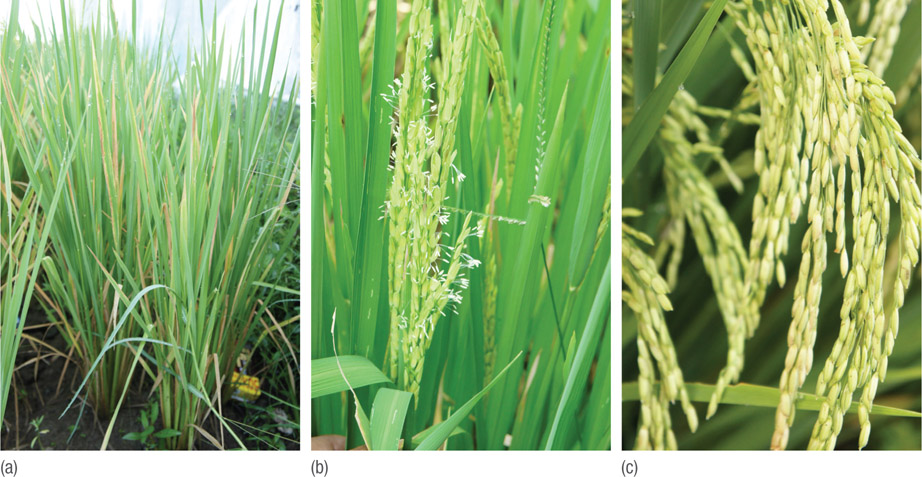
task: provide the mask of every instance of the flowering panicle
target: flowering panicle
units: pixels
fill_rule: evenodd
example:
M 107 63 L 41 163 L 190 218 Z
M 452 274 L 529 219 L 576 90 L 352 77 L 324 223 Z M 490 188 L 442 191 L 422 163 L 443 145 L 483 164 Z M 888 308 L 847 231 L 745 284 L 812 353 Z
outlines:
M 522 108 L 520 103 L 513 114 L 513 98 L 502 51 L 494 33 L 487 14 L 482 2 L 478 1 L 477 33 L 483 47 L 489 70 L 494 82 L 503 134 L 503 143 L 506 156 L 506 182 L 511 183 L 514 169 L 517 149 L 516 143 L 521 125 Z
M 461 269 L 477 263 L 464 254 L 466 238 L 483 232 L 470 224 L 472 214 L 468 214 L 452 246 L 444 243 L 449 214 L 444 204 L 449 183 L 463 179 L 463 174 L 452 164 L 456 153 L 454 145 L 456 123 L 473 34 L 474 3 L 462 6 L 450 40 L 446 37 L 442 43 L 448 43 L 442 66 L 445 81 L 439 86 L 437 107 L 427 98 L 434 85 L 426 70 L 426 62 L 432 42 L 431 12 L 425 0 L 414 0 L 411 7 L 405 68 L 398 85 L 393 180 L 388 192 L 386 212 L 389 222 L 389 297 L 391 316 L 389 351 L 390 373 L 404 389 L 418 396 L 425 354 L 439 318 L 448 304 L 460 302 L 461 297 L 455 286 L 465 287 L 466 283 L 460 276 Z M 429 112 L 435 112 L 434 125 L 429 125 Z

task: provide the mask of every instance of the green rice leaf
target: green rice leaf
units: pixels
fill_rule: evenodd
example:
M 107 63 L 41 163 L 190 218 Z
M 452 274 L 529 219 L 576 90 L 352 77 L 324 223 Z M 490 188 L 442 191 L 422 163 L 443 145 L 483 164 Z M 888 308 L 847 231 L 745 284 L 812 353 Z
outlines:
M 623 132 L 622 163 L 622 178 L 628 177 L 655 134 L 661 120 L 679 87 L 695 65 L 697 59 L 707 42 L 711 32 L 719 19 L 727 0 L 715 0 L 674 62 Z
M 702 14 L 702 6 L 706 0 L 689 0 L 681 2 L 667 1 L 661 15 L 661 30 L 663 36 L 669 34 L 662 39 L 665 47 L 659 54 L 658 65 L 660 70 L 665 70 L 672 61 L 676 53 L 683 44 L 692 28 L 700 21 Z
M 390 382 L 388 378 L 373 364 L 366 357 L 354 356 L 346 356 L 325 358 L 312 360 L 311 365 L 311 398 L 315 398 L 348 390 L 350 384 L 356 388 L 378 383 Z M 345 381 L 340 371 L 340 365 L 349 382 Z M 339 366 L 336 364 L 339 359 Z
M 529 313 L 522 311 L 528 309 L 526 298 L 529 280 L 535 283 L 540 276 L 540 244 L 548 232 L 552 213 L 555 209 L 554 192 L 563 156 L 559 154 L 562 117 L 566 107 L 561 105 L 547 148 L 546 159 L 540 170 L 534 193 L 535 199 L 529 201 L 526 222 L 519 242 L 515 243 L 514 265 L 500 283 L 507 296 L 497 305 L 498 311 L 496 359 L 498 363 L 511 358 L 513 350 L 525 348 L 527 335 L 523 331 L 531 326 Z M 500 385 L 498 394 L 500 402 L 490 406 L 488 410 L 488 425 L 491 429 L 492 447 L 498 447 L 513 419 L 518 392 L 519 378 L 523 369 L 515 368 Z M 566 105 L 568 94 L 564 92 L 561 102 Z M 543 203 L 536 197 L 547 197 L 551 201 Z M 516 317 L 516 319 L 502 319 L 505 317 Z
M 371 442 L 374 450 L 398 450 L 399 442 L 410 401 L 413 393 L 386 388 L 381 388 L 376 395 L 371 414 Z
M 572 247 L 570 251 L 569 282 L 571 288 L 578 286 L 588 268 L 595 239 L 595 232 L 602 214 L 602 209 L 611 175 L 611 167 L 610 154 L 605 153 L 605 146 L 609 144 L 611 117 L 610 103 L 611 89 L 609 84 L 611 64 L 608 61 L 598 95 L 598 102 L 590 131 L 588 147 L 586 153 L 578 205 L 573 230 Z
M 780 392 L 778 388 L 743 383 L 728 386 L 719 403 L 776 408 L 780 399 Z M 686 383 L 691 401 L 700 402 L 709 402 L 716 386 L 702 383 Z M 796 410 L 819 411 L 825 400 L 810 393 L 798 392 L 797 399 L 794 403 Z M 922 412 L 908 410 L 875 404 L 871 410 L 870 414 L 875 415 L 922 418 Z M 639 388 L 637 382 L 622 383 L 622 401 L 634 401 L 639 400 Z M 859 402 L 855 401 L 849 406 L 848 413 L 858 413 Z M 654 387 L 659 388 L 658 381 Z
M 437 426 L 432 426 L 418 433 L 411 438 L 412 446 L 415 447 L 417 446 L 431 434 L 437 430 Z M 463 428 L 457 427 L 450 433 L 449 438 L 452 437 L 465 434 L 466 432 Z
M 431 432 L 419 445 L 415 450 L 436 450 L 451 434 L 452 430 L 458 426 L 467 416 L 484 395 L 488 392 L 509 369 L 522 355 L 521 350 L 496 376 L 487 386 L 473 397 L 456 411 L 446 420 L 436 425 Z
M 380 245 L 386 242 L 385 221 L 378 220 L 381 215 L 385 197 L 390 156 L 392 107 L 384 96 L 394 76 L 396 49 L 396 2 L 382 2 L 376 12 L 374 59 L 372 71 L 370 123 L 363 192 L 361 196 L 361 220 L 358 230 L 358 239 L 354 264 L 354 279 L 353 320 L 355 333 L 356 353 L 378 361 L 383 358 L 384 349 L 374 350 L 376 331 L 387 326 L 387 313 L 379 313 L 382 283 L 386 281 L 384 262 L 388 250 Z
M 634 109 L 638 110 L 653 88 L 655 83 L 659 50 L 659 34 L 662 0 L 633 1 L 634 11 L 633 44 L 634 50 Z M 611 88 L 603 88 L 609 91 Z
M 582 394 L 578 392 L 584 387 L 589 373 L 589 369 L 593 362 L 593 351 L 597 345 L 597 341 L 606 319 L 610 317 L 609 308 L 611 297 L 611 267 L 609 258 L 603 278 L 597 290 L 588 319 L 580 339 L 572 367 L 568 371 L 568 375 L 564 389 L 557 408 L 545 450 L 553 450 L 558 448 L 557 443 L 558 436 L 564 421 L 570 422 L 577 407 L 582 401 Z

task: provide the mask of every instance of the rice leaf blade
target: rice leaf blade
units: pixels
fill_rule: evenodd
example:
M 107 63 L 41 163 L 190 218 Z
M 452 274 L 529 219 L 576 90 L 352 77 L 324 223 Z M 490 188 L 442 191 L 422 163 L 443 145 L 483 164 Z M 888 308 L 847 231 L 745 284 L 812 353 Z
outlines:
M 340 356 L 338 366 L 336 357 L 316 359 L 311 361 L 311 399 L 348 390 L 350 384 L 356 388 L 378 383 L 391 382 L 378 368 L 367 359 L 361 356 Z M 348 383 L 344 380 L 340 371 L 340 365 L 348 380 Z
M 375 450 L 398 450 L 400 437 L 409 405 L 412 397 L 412 393 L 386 388 L 382 388 L 377 392 L 372 409 L 370 419 L 372 445 Z
M 715 0 L 671 66 L 623 132 L 622 163 L 622 177 L 628 177 L 656 132 L 660 121 L 681 84 L 695 65 L 696 60 L 707 43 L 709 36 L 722 12 L 727 0 Z

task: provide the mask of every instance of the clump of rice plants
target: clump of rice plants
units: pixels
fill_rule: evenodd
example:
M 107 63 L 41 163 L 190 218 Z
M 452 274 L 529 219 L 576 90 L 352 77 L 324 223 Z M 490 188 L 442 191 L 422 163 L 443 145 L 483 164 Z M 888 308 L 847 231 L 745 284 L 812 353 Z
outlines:
M 91 376 L 87 388 L 88 396 L 98 416 L 109 417 L 128 378 L 131 351 L 126 347 L 118 347 L 105 355 L 93 374 L 89 369 L 114 329 L 113 318 L 121 314 L 120 296 L 134 295 L 147 284 L 135 285 L 128 280 L 138 280 L 147 264 L 149 231 L 137 220 L 130 219 L 138 214 L 139 200 L 134 192 L 137 176 L 141 175 L 140 162 L 120 159 L 125 153 L 118 148 L 129 146 L 128 116 L 137 105 L 115 100 L 116 96 L 125 97 L 131 84 L 129 73 L 135 79 L 156 77 L 164 73 L 152 69 L 153 63 L 127 53 L 127 45 L 107 35 L 94 36 L 80 31 L 73 17 L 67 17 L 60 41 L 45 45 L 41 39 L 18 42 L 20 50 L 9 66 L 11 73 L 23 87 L 18 96 L 7 93 L 4 114 L 12 125 L 10 137 L 32 184 L 52 184 L 61 177 L 67 177 L 66 200 L 53 220 L 50 239 L 53 249 L 43 264 L 46 280 L 47 305 L 52 310 L 50 314 L 74 349 L 83 373 Z M 116 340 L 138 335 L 132 320 L 116 336 Z M 71 155 L 72 169 L 52 167 Z M 160 87 L 152 91 L 151 101 L 165 95 Z M 7 37 L 15 37 L 17 25 L 12 21 Z M 135 95 L 139 95 L 140 81 L 135 81 Z M 45 75 L 45 71 L 58 72 L 55 76 Z M 165 136 L 160 130 L 152 135 Z
M 606 2 L 548 0 L 531 2 L 462 1 L 346 2 L 312 1 L 312 311 L 312 434 L 318 445 L 336 441 L 330 435 L 346 436 L 342 447 L 373 449 L 605 449 L 610 447 L 610 128 L 610 5 Z
M 162 428 L 174 431 L 164 441 L 169 448 L 192 449 L 209 414 L 218 419 L 241 447 L 245 445 L 222 418 L 221 405 L 231 395 L 231 377 L 239 353 L 282 288 L 281 255 L 296 243 L 297 224 L 278 231 L 285 209 L 294 198 L 299 168 L 298 72 L 287 72 L 278 91 L 270 83 L 279 54 L 278 34 L 282 8 L 253 18 L 269 36 L 239 43 L 216 32 L 202 38 L 203 50 L 189 55 L 182 71 L 166 54 L 169 44 L 161 31 L 161 42 L 149 55 L 120 34 L 112 12 L 98 11 L 92 27 L 79 26 L 65 9 L 59 33 L 30 42 L 18 37 L 14 19 L 4 39 L 16 38 L 4 79 L 4 133 L 23 164 L 30 183 L 47 191 L 64 182 L 59 213 L 45 219 L 52 250 L 42 262 L 47 310 L 71 347 L 85 377 L 80 387 L 102 419 L 119 412 L 130 380 L 137 371 L 157 385 Z M 50 193 L 38 197 L 44 210 L 53 207 Z M 233 42 L 233 57 L 224 56 L 224 43 Z M 207 11 L 199 4 L 203 28 Z M 241 58 L 251 59 L 245 71 Z M 285 84 L 293 85 L 284 97 Z
M 638 383 L 628 383 L 630 398 L 641 402 L 636 438 L 628 433 L 632 414 L 625 413 L 625 446 L 661 448 L 721 446 L 782 449 L 792 446 L 831 450 L 844 441 L 849 448 L 869 446 L 872 414 L 919 417 L 918 371 L 901 368 L 919 360 L 918 324 L 900 331 L 900 312 L 918 316 L 919 287 L 909 287 L 919 268 L 920 231 L 919 84 L 919 6 L 908 14 L 909 2 L 881 0 L 872 13 L 865 2 L 799 0 L 787 2 L 744 0 L 712 3 L 707 10 L 689 4 L 685 10 L 652 2 L 623 2 L 623 93 L 625 204 L 648 212 L 624 227 L 659 239 L 646 251 L 625 247 L 622 254 L 633 263 L 653 262 L 644 281 L 658 286 L 676 312 L 688 313 L 691 303 L 698 314 L 683 324 L 657 327 L 666 349 L 655 356 L 662 367 L 676 354 L 692 401 L 708 400 L 707 422 L 698 426 L 689 418 L 689 436 L 675 435 L 662 396 L 676 397 L 676 384 L 664 368 L 660 384 L 651 382 L 649 317 L 661 314 L 662 304 L 639 302 L 629 280 L 626 302 L 635 313 L 625 317 L 637 323 Z M 727 332 L 726 363 L 715 377 L 713 352 L 686 358 L 691 339 L 668 341 L 673 332 L 700 330 L 719 314 Z M 723 441 L 707 434 L 712 420 L 728 424 L 743 417 L 770 421 L 773 433 L 741 432 Z M 875 405 L 874 400 L 894 361 L 902 372 L 886 386 L 888 392 L 908 397 L 900 406 Z M 720 403 L 774 403 L 774 418 L 762 412 L 717 411 Z M 795 410 L 819 411 L 806 425 L 795 419 Z M 814 352 L 828 356 L 822 368 L 813 368 Z M 690 229 L 697 256 L 686 246 L 686 224 Z M 650 441 L 649 425 L 668 437 Z M 799 255 L 788 250 L 793 237 L 801 242 Z M 694 286 L 698 275 L 708 276 L 709 287 Z M 829 260 L 837 262 L 837 278 L 826 271 Z M 715 301 L 701 305 L 701 295 L 714 295 Z M 669 205 L 664 214 L 657 210 L 661 201 Z M 919 426 L 916 419 L 895 426 Z M 674 22 L 676 30 L 658 29 Z M 733 87 L 716 90 L 721 81 Z M 763 356 L 753 367 L 751 356 Z M 724 67 L 707 70 L 720 61 Z M 625 357 L 635 351 L 626 345 Z
M 64 181 L 59 181 L 53 189 L 22 188 L 20 183 L 14 184 L 6 143 L 0 135 L 0 221 L 0 292 L 0 422 L 4 417 L 19 344 L 25 322 L 24 316 L 28 311 L 48 240 L 49 228 L 45 222 L 54 215 L 61 196 Z M 41 213 L 39 207 L 41 195 L 48 196 L 48 208 Z M 67 167 L 67 160 L 61 167 Z M 0 71 L 0 80 L 4 75 Z
M 12 122 L 10 116 L 0 113 L 0 422 L 4 419 L 18 349 L 25 322 L 48 241 L 50 230 L 46 223 L 53 218 L 61 198 L 64 184 L 63 178 L 45 187 L 22 181 L 23 166 L 13 148 L 7 146 L 6 138 Z M 19 91 L 21 83 L 15 75 L 10 73 L 10 63 L 8 59 L 22 54 L 13 38 L 7 34 L 0 41 L 0 87 L 6 91 Z M 66 169 L 70 166 L 71 159 L 67 158 L 53 165 Z M 1 103 L 9 99 L 5 96 Z

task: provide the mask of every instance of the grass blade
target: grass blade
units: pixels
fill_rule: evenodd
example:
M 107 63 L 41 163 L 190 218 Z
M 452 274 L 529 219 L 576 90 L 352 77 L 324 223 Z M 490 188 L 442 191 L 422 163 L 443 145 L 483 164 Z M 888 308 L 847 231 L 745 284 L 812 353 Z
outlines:
M 780 391 L 773 387 L 742 383 L 728 386 L 720 401 L 723 404 L 734 404 L 772 408 L 776 408 L 780 398 Z M 686 383 L 691 401 L 708 403 L 716 387 L 715 385 L 699 383 Z M 816 411 L 820 410 L 825 400 L 810 393 L 798 392 L 797 399 L 794 404 L 797 410 Z M 921 412 L 891 407 L 875 404 L 869 414 L 876 415 L 922 418 Z M 637 382 L 622 383 L 622 401 L 632 401 L 639 400 L 639 390 Z M 848 413 L 854 414 L 858 412 L 859 403 L 854 401 L 848 409 Z M 658 387 L 659 383 L 654 386 Z
M 360 356 L 340 356 L 338 366 L 336 357 L 325 358 L 312 360 L 311 365 L 311 399 L 348 390 L 350 384 L 356 388 L 378 383 L 391 382 L 374 364 L 365 358 Z M 344 380 L 340 371 L 340 366 L 348 379 L 348 383 Z
M 609 84 L 611 63 L 608 62 L 598 96 L 598 103 L 590 131 L 588 147 L 585 157 L 585 166 L 583 170 L 582 185 L 574 226 L 569 269 L 569 285 L 571 289 L 579 285 L 582 280 L 589 265 L 597 228 L 611 175 L 609 155 L 605 153 L 605 146 L 609 144 L 611 117 L 610 103 L 611 89 Z
M 727 0 L 715 0 L 674 62 L 623 132 L 622 161 L 622 177 L 628 177 L 655 134 L 661 119 L 679 88 L 694 66 L 722 12 Z
M 371 103 L 369 135 L 365 169 L 364 189 L 361 198 L 361 218 L 354 262 L 354 279 L 353 320 L 355 333 L 356 353 L 378 362 L 383 361 L 384 349 L 374 350 L 374 342 L 379 325 L 387 326 L 387 313 L 379 313 L 380 291 L 386 278 L 384 264 L 387 250 L 380 246 L 386 241 L 385 222 L 377 219 L 383 214 L 381 207 L 385 198 L 390 155 L 392 107 L 384 96 L 393 80 L 396 54 L 396 2 L 380 2 L 376 12 L 374 59 L 372 70 Z
M 610 258 L 604 275 L 596 294 L 589 317 L 582 335 L 571 367 L 565 385 L 553 422 L 545 450 L 553 450 L 557 448 L 557 439 L 563 420 L 570 421 L 574 412 L 582 396 L 575 391 L 583 388 L 589 373 L 589 368 L 592 364 L 592 352 L 595 348 L 606 318 L 610 318 L 610 314 L 604 315 L 609 308 L 611 297 L 611 269 Z
M 387 388 L 383 388 L 378 391 L 372 408 L 370 421 L 372 446 L 373 450 L 398 450 L 399 441 L 407 411 L 412 397 L 412 393 Z
M 496 376 L 487 386 L 473 397 L 442 423 L 436 425 L 432 431 L 419 445 L 415 450 L 435 450 L 450 436 L 452 432 L 471 411 L 480 399 L 487 393 L 521 356 L 521 350 Z
M 658 62 L 659 46 L 659 34 L 662 0 L 634 1 L 634 22 L 633 35 L 634 57 L 634 106 L 635 110 L 639 109 L 653 88 L 655 82 Z

